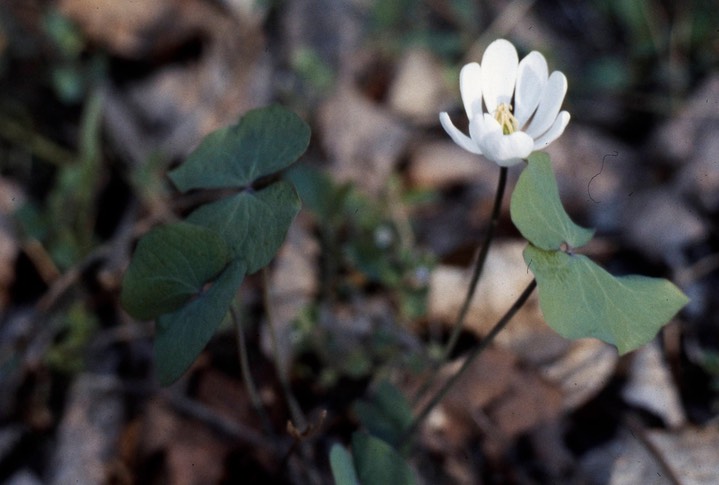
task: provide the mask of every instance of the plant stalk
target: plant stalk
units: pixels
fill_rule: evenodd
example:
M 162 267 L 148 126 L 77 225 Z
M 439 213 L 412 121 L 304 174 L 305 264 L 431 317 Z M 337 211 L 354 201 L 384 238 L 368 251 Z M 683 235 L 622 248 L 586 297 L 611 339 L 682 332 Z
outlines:
M 253 407 L 260 418 L 264 430 L 270 437 L 273 433 L 271 423 L 264 408 L 257 388 L 250 370 L 247 345 L 239 314 L 234 304 L 230 306 L 231 316 L 236 328 L 238 349 L 241 372 L 245 387 L 250 397 Z
M 465 361 L 460 368 L 454 375 L 450 377 L 440 389 L 424 407 L 404 433 L 400 442 L 403 444 L 407 442 L 438 403 L 441 402 L 451 388 L 482 352 L 486 348 L 490 345 L 499 333 L 509 322 L 517 312 L 526 302 L 536 286 L 536 280 L 533 279 L 514 303 L 479 344 L 468 354 Z
M 508 169 L 507 167 L 501 167 L 490 222 L 475 265 L 466 296 L 458 316 L 455 322 L 452 332 L 441 356 L 440 363 L 441 364 L 447 361 L 455 347 L 463 327 L 469 309 L 486 261 L 489 249 L 494 233 L 495 229 L 498 224 L 503 199 L 506 186 Z

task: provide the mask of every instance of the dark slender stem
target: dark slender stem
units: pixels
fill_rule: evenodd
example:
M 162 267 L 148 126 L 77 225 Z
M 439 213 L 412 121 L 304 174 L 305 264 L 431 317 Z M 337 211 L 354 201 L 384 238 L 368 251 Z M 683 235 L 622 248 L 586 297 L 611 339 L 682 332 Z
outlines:
M 509 322 L 521 307 L 524 305 L 536 286 L 536 280 L 532 280 L 510 308 L 485 337 L 467 356 L 465 361 L 459 370 L 451 377 L 444 384 L 417 416 L 412 423 L 404 433 L 402 437 L 401 443 L 406 443 L 416 431 L 432 410 L 446 395 L 451 388 L 482 352 L 496 337 L 499 333 Z
M 498 224 L 504 194 L 507 180 L 508 167 L 501 167 L 498 182 L 493 208 L 489 225 L 475 265 L 467 293 L 459 314 L 455 322 L 452 332 L 443 352 L 440 363 L 445 362 L 450 356 L 456 344 L 463 327 L 464 323 L 485 264 L 495 229 Z
M 273 433 L 270 421 L 265 411 L 258 391 L 250 370 L 247 348 L 247 346 L 239 314 L 233 303 L 230 307 L 231 316 L 236 328 L 239 357 L 241 371 L 244 383 L 251 400 L 253 407 L 260 418 L 264 430 L 270 437 Z
M 494 202 L 490 222 L 477 258 L 465 298 L 462 306 L 455 321 L 451 334 L 435 366 L 438 367 L 445 363 L 450 357 L 455 347 L 464 325 L 464 323 L 485 264 L 495 229 L 497 225 L 501 211 L 501 207 L 507 180 L 508 167 L 501 167 L 500 170 Z M 431 375 L 415 394 L 414 402 L 421 400 L 432 385 L 434 381 L 435 375 Z

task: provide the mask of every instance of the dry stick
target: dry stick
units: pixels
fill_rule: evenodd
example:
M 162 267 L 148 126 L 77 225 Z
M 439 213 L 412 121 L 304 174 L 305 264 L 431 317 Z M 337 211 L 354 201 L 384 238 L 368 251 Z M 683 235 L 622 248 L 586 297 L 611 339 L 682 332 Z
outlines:
M 485 264 L 490 246 L 499 218 L 507 180 L 508 167 L 501 167 L 497 188 L 489 226 L 486 233 L 470 282 L 466 296 L 447 344 L 442 355 L 440 363 L 444 362 L 448 359 L 456 344 L 463 327 L 465 320 Z
M 261 420 L 263 429 L 268 436 L 273 436 L 273 430 L 267 414 L 263 406 L 258 390 L 251 373 L 250 369 L 246 342 L 239 314 L 234 304 L 230 306 L 231 316 L 236 328 L 239 360 L 243 381 L 252 403 L 253 407 Z
M 260 448 L 278 454 L 284 451 L 285 443 L 276 443 L 272 440 L 268 440 L 254 429 L 241 423 L 226 418 L 207 406 L 176 392 L 172 392 L 168 390 L 162 390 L 159 395 L 163 397 L 172 407 L 180 413 L 200 421 L 210 428 L 226 437 L 248 444 L 256 448 Z
M 35 132 L 30 128 L 26 128 L 20 123 L 12 119 L 4 116 L 0 118 L 0 137 L 19 146 L 25 147 L 34 155 L 52 164 L 60 167 L 71 165 L 77 158 L 76 154 L 64 148 L 50 139 L 45 137 L 41 134 Z
M 445 397 L 447 393 L 474 361 L 482 352 L 496 337 L 504 328 L 527 300 L 536 286 L 536 280 L 533 279 L 510 308 L 485 337 L 467 356 L 465 361 L 457 372 L 446 381 L 446 382 L 422 410 L 403 434 L 400 443 L 403 444 L 410 438 L 438 403 Z

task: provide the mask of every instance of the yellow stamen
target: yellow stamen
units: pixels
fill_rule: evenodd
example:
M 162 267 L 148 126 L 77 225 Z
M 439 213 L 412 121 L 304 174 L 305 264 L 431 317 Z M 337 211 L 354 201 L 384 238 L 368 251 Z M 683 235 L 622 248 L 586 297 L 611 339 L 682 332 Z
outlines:
M 508 135 L 518 130 L 518 123 L 516 119 L 512 113 L 512 106 L 507 104 L 501 103 L 497 108 L 495 112 L 495 118 L 499 123 L 502 128 L 503 134 Z

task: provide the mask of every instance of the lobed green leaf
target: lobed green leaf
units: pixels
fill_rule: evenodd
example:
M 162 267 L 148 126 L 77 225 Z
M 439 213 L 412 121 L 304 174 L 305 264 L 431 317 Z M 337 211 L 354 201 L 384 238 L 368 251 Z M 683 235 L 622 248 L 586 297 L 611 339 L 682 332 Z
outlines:
M 362 424 L 375 436 L 394 446 L 399 444 L 404 433 L 411 424 L 413 418 L 411 406 L 400 390 L 387 381 L 381 381 L 371 401 L 362 400 L 357 401 L 353 407 Z
M 209 229 L 197 225 L 182 222 L 160 226 L 153 229 L 140 239 L 130 265 L 124 277 L 120 299 L 121 303 L 130 315 L 138 319 L 151 319 L 176 309 L 201 290 L 203 285 L 214 277 L 227 265 L 231 256 L 229 247 L 220 235 Z
M 674 285 L 667 280 L 634 275 L 614 277 L 585 256 L 569 254 L 559 251 L 545 251 L 530 244 L 524 251 L 524 260 L 536 277 L 540 306 L 546 321 L 552 328 L 565 337 L 572 339 L 587 337 L 594 337 L 616 346 L 622 355 L 649 342 L 666 323 L 688 302 L 688 298 Z
M 182 193 L 192 189 L 230 188 L 249 186 L 259 178 L 276 173 L 294 163 L 308 147 L 310 136 L 310 127 L 294 113 L 277 105 L 248 111 L 237 124 L 219 129 L 207 135 L 181 166 L 170 172 L 169 177 Z
M 168 385 L 180 377 L 195 360 L 222 322 L 246 274 L 244 263 L 236 259 L 223 271 L 210 287 L 196 298 L 175 312 L 162 315 L 156 322 L 155 353 L 156 371 L 161 384 Z
M 355 469 L 351 454 L 342 445 L 335 443 L 330 450 L 330 464 L 335 485 L 361 485 Z
M 412 470 L 396 450 L 384 441 L 365 432 L 353 432 L 352 441 L 352 450 L 355 466 L 361 483 L 368 484 L 414 485 L 416 481 Z
M 188 216 L 187 221 L 210 228 L 222 236 L 231 249 L 233 257 L 242 259 L 246 264 L 247 273 L 251 274 L 269 263 L 284 241 L 288 229 L 301 207 L 300 201 L 292 185 L 284 181 L 278 181 L 259 191 L 244 191 L 237 194 L 200 207 Z
M 547 250 L 557 250 L 565 243 L 572 248 L 582 247 L 592 238 L 594 231 L 577 225 L 569 217 L 561 203 L 557 185 L 548 154 L 541 152 L 535 152 L 528 158 L 528 165 L 521 174 L 511 197 L 510 210 L 512 221 L 524 237 L 536 247 Z

